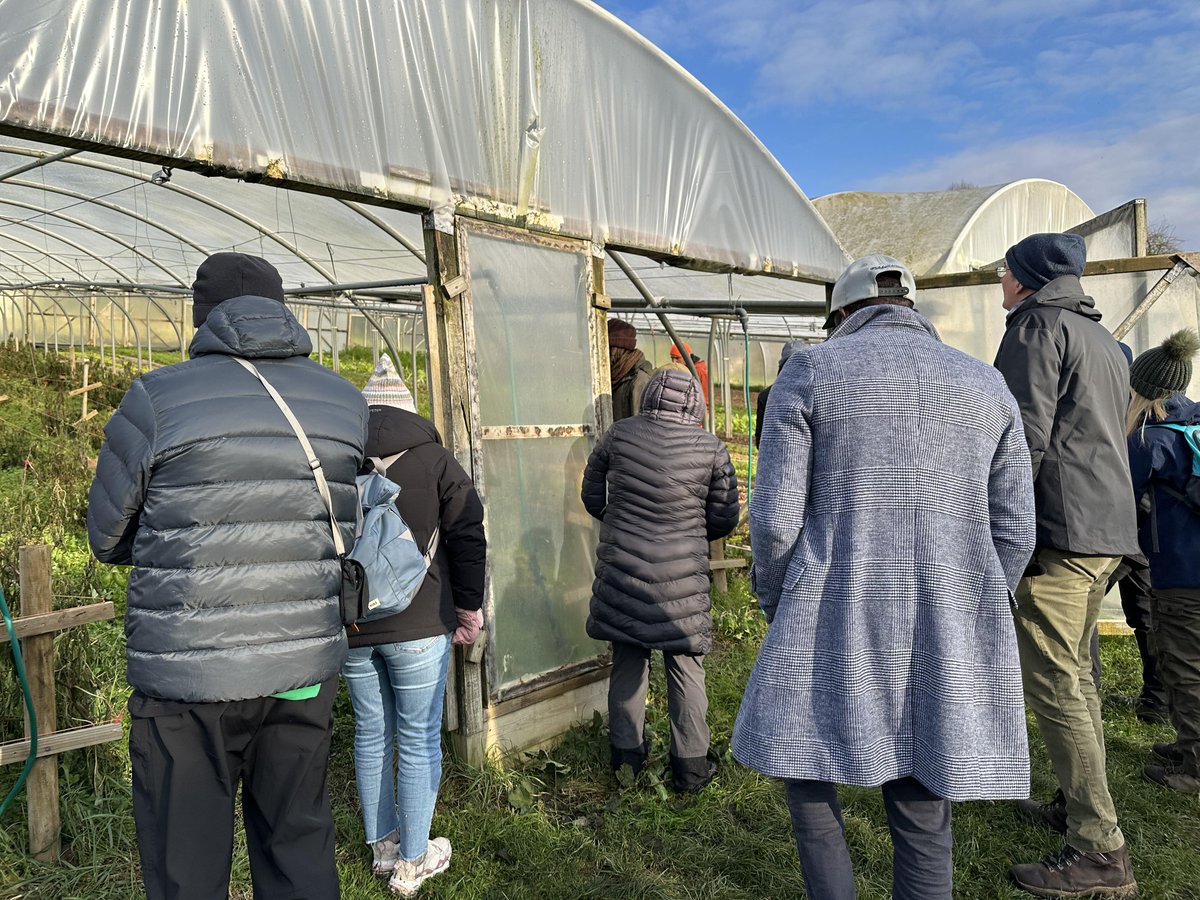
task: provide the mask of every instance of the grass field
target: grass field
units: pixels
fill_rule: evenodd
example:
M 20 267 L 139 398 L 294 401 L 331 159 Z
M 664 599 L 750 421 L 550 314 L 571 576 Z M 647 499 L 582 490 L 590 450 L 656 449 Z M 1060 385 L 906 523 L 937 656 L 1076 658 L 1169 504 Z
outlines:
M 471 769 L 449 760 L 434 827 L 454 843 L 454 860 L 448 873 L 429 881 L 423 898 L 798 898 L 804 893 L 779 785 L 737 766 L 726 753 L 734 716 L 764 628 L 744 579 L 733 578 L 730 593 L 713 597 L 718 643 L 707 664 L 714 742 L 723 759 L 717 781 L 698 796 L 680 799 L 664 789 L 668 727 L 661 665 L 654 669 L 648 718 L 654 753 L 647 770 L 634 785 L 620 786 L 609 773 L 604 723 L 590 722 L 570 732 L 556 750 L 525 758 L 518 767 Z M 0 350 L 0 392 L 14 399 L 0 406 L 0 579 L 7 595 L 16 587 L 16 546 L 43 540 L 53 544 L 56 590 L 69 606 L 103 596 L 123 606 L 125 571 L 91 563 L 81 527 L 89 473 L 87 460 L 99 447 L 99 424 L 72 427 L 80 402 L 64 393 L 75 383 L 64 360 L 27 351 Z M 37 864 L 27 857 L 22 799 L 0 820 L 0 900 L 114 900 L 141 896 L 130 806 L 128 755 L 120 743 L 69 754 L 61 758 L 65 860 L 60 866 Z M 1140 725 L 1128 710 L 1106 711 L 1110 780 L 1145 898 L 1200 900 L 1200 798 L 1175 794 L 1142 781 L 1140 773 L 1152 741 L 1171 738 L 1170 730 Z M 1004 874 L 1011 863 L 1031 860 L 1057 848 L 1057 839 L 1018 818 L 1008 804 L 969 803 L 955 807 L 956 897 L 1019 898 Z M 115 621 L 77 630 L 58 638 L 60 706 L 68 723 L 119 717 L 125 698 L 122 627 Z M 352 765 L 352 718 L 345 693 L 339 698 L 330 770 L 343 898 L 389 897 L 384 881 L 372 877 L 357 808 Z M 847 826 L 861 898 L 889 897 L 890 847 L 878 790 L 843 791 Z M 1130 638 L 1104 638 L 1104 692 L 1134 693 L 1139 678 L 1136 648 Z M 21 708 L 6 651 L 0 650 L 0 741 L 21 736 Z M 1032 730 L 1034 793 L 1047 796 L 1053 788 L 1044 751 Z M 247 858 L 240 844 L 235 855 L 232 897 L 251 897 Z M 114 386 L 101 405 L 110 410 L 130 372 L 96 375 Z M 0 768 L 0 796 L 8 791 L 20 766 Z M 361 384 L 366 370 L 346 372 Z

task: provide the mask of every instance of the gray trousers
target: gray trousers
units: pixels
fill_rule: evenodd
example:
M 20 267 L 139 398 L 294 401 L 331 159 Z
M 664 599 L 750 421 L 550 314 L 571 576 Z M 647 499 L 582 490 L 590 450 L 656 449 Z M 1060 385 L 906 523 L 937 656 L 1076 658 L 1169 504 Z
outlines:
M 704 758 L 709 748 L 710 732 L 706 722 L 708 705 L 702 656 L 678 655 L 664 652 L 668 705 L 671 727 L 671 756 L 681 760 Z M 608 697 L 610 742 L 616 750 L 639 751 L 643 748 L 646 701 L 649 679 L 651 651 L 638 645 L 613 641 L 613 660 Z
M 883 799 L 894 849 L 892 897 L 896 900 L 952 900 L 952 858 L 951 803 L 938 797 L 913 778 L 903 778 L 882 784 Z M 786 795 L 808 896 L 814 900 L 854 900 L 856 893 L 853 872 L 836 785 L 828 782 L 801 780 L 787 780 Z

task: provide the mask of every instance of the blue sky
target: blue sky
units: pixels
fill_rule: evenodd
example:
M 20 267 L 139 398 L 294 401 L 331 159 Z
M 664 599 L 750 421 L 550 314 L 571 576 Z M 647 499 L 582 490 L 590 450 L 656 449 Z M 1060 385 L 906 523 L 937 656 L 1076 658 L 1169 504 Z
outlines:
M 939 190 L 957 181 L 985 185 L 1040 176 L 1067 184 L 1099 213 L 1136 197 L 1147 198 L 1150 222 L 1167 219 L 1186 249 L 1200 249 L 1200 0 L 773 0 L 600 0 L 600 4 L 642 33 L 695 75 L 752 129 L 810 197 L 841 190 Z

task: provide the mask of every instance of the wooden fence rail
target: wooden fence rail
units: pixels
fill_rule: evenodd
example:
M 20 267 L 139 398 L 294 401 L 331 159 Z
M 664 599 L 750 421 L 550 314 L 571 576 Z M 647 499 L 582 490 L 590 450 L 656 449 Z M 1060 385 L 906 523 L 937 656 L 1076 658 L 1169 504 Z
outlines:
M 31 856 L 41 861 L 57 861 L 61 851 L 61 827 L 58 782 L 58 753 L 116 740 L 123 736 L 120 723 L 105 723 L 58 730 L 55 694 L 54 637 L 56 633 L 74 627 L 113 618 L 113 604 L 108 602 L 54 611 L 51 578 L 51 547 L 42 545 L 19 548 L 21 616 L 14 619 L 15 631 L 20 642 L 38 727 L 38 753 L 26 783 L 29 826 L 29 845 Z M 0 765 L 22 762 L 27 758 L 31 743 L 29 720 L 26 715 L 24 740 L 0 743 Z M 0 644 L 9 642 L 6 630 L 0 636 Z

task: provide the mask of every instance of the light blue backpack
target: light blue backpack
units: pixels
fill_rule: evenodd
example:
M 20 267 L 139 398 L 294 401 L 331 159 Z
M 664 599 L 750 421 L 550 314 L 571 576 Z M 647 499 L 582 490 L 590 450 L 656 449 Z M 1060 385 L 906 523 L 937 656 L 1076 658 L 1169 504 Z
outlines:
M 387 468 L 404 454 L 400 453 L 386 459 L 371 458 L 374 468 L 372 472 L 356 477 L 362 521 L 355 544 L 348 556 L 361 564 L 366 572 L 368 593 L 364 604 L 365 612 L 357 621 L 365 622 L 394 615 L 407 609 L 423 583 L 438 548 L 439 531 L 436 526 L 424 553 L 419 547 L 411 530 L 398 511 L 394 501 L 402 489 L 385 477 Z

